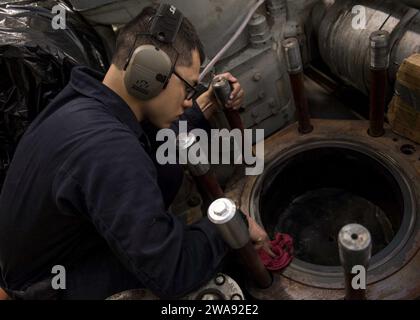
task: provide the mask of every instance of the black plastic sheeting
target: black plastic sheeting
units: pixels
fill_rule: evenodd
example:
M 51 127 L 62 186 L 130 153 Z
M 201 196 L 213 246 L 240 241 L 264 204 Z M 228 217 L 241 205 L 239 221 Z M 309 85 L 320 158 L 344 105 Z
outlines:
M 62 89 L 68 82 L 71 69 L 77 65 L 87 65 L 99 71 L 104 71 L 108 64 L 102 43 L 92 27 L 87 24 L 79 14 L 74 12 L 65 3 L 58 1 L 0 1 L 0 189 L 3 183 L 5 175 L 18 141 L 30 123 Z M 66 28 L 54 30 L 52 26 L 53 17 L 57 15 L 52 12 L 52 7 L 58 4 L 66 9 L 65 16 Z

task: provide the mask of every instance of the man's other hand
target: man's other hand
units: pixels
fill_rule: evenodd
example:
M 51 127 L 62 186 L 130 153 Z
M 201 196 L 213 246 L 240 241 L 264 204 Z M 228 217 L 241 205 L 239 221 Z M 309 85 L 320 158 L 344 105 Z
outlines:
M 247 215 L 247 217 L 249 224 L 249 229 L 251 240 L 253 241 L 255 249 L 259 250 L 261 248 L 267 252 L 270 256 L 275 257 L 276 255 L 272 250 L 270 240 L 267 233 L 266 232 L 254 219 Z
M 237 78 L 234 77 L 231 73 L 227 72 L 222 74 L 216 75 L 216 77 L 223 77 L 227 79 L 231 83 L 232 87 L 232 92 L 229 100 L 226 106 L 228 108 L 232 108 L 233 110 L 237 110 L 243 105 L 243 101 L 245 93 L 240 84 Z M 210 88 L 200 96 L 197 99 L 197 103 L 207 119 L 209 119 L 217 108 L 218 104 L 214 94 L 211 85 Z

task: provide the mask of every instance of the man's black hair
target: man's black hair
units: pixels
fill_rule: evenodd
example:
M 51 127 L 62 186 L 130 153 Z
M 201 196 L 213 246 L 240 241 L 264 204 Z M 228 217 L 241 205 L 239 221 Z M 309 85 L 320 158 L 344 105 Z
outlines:
M 192 51 L 198 50 L 201 63 L 204 63 L 205 56 L 203 46 L 194 27 L 188 19 L 184 17 L 175 41 L 173 45 L 162 43 L 150 36 L 139 36 L 135 45 L 137 47 L 141 45 L 148 44 L 154 45 L 158 47 L 168 54 L 174 64 L 177 52 L 179 53 L 177 65 L 188 66 L 192 65 Z M 133 48 L 133 44 L 138 34 L 147 33 L 151 25 L 151 22 L 156 13 L 156 7 L 149 7 L 151 6 L 145 8 L 133 19 L 122 28 L 119 32 L 116 43 L 116 49 L 111 62 L 116 65 L 118 69 L 123 69 Z

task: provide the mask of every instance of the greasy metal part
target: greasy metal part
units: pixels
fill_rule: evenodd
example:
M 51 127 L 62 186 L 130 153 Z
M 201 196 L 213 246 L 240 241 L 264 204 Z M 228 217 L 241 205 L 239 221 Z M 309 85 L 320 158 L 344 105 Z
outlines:
M 394 83 L 399 67 L 404 60 L 414 53 L 419 52 L 420 48 L 420 17 L 419 10 L 405 6 L 399 1 L 371 0 L 344 0 L 340 1 L 319 1 L 312 12 L 312 22 L 320 54 L 323 60 L 329 67 L 333 73 L 347 83 L 368 95 L 370 88 L 370 58 L 368 53 L 370 45 L 369 38 L 373 31 L 384 30 L 390 32 L 390 66 L 388 74 L 389 86 Z
M 220 76 L 213 78 L 212 85 L 212 87 L 214 91 L 215 96 L 218 102 L 221 107 L 225 107 L 228 102 L 232 89 L 230 82 L 225 78 Z
M 393 133 L 389 126 L 385 124 L 385 134 L 378 138 L 373 138 L 367 133 L 368 121 L 354 120 L 326 120 L 314 119 L 314 132 L 305 136 L 298 133 L 296 123 L 265 140 L 264 158 L 265 162 L 265 170 L 261 176 L 236 176 L 226 188 L 226 196 L 235 201 L 244 212 L 248 212 L 257 222 L 265 227 L 259 212 L 261 203 L 255 197 L 260 193 L 264 181 L 269 180 L 275 173 L 274 169 L 292 155 L 311 148 L 334 145 L 357 150 L 370 156 L 386 166 L 398 182 L 404 196 L 402 205 L 403 211 L 401 225 L 391 243 L 383 250 L 372 256 L 369 268 L 367 299 L 415 299 L 420 297 L 420 228 L 420 161 L 420 147 L 406 139 Z M 345 298 L 344 279 L 341 267 L 321 267 L 294 259 L 290 265 L 280 273 L 273 272 L 273 284 L 267 289 L 249 288 L 249 293 L 257 299 L 330 299 L 335 300 Z M 401 150 L 401 146 L 411 144 L 416 146 L 414 154 L 406 155 Z M 378 201 L 384 197 L 378 196 Z
M 355 266 L 362 266 L 367 271 L 368 269 L 372 248 L 371 236 L 368 230 L 364 227 L 358 224 L 350 224 L 343 227 L 340 231 L 338 237 L 338 244 L 341 264 L 344 270 L 345 286 L 345 300 L 366 300 L 366 289 L 354 289 L 352 282 L 354 275 L 352 271 Z
M 228 101 L 232 92 L 232 88 L 229 81 L 223 77 L 218 76 L 214 78 L 212 82 L 212 87 L 214 91 L 215 96 L 219 104 L 223 109 L 230 126 L 233 129 L 240 129 L 243 133 L 244 127 L 240 115 L 238 111 L 225 107 Z
M 226 243 L 233 249 L 239 249 L 245 246 L 250 239 L 249 232 L 244 220 L 244 215 L 238 211 L 234 202 L 226 198 L 219 198 L 211 203 L 208 209 L 208 217 L 210 221 L 216 225 Z
M 370 49 L 371 61 L 370 65 L 371 69 L 380 70 L 384 70 L 389 67 L 390 55 L 389 57 L 390 51 L 390 35 L 388 31 L 384 30 L 380 30 L 372 33 L 370 37 Z
M 245 216 L 239 209 L 238 211 L 236 205 L 232 200 L 225 198 L 221 198 L 214 201 L 210 206 L 208 210 L 208 218 L 216 225 L 224 240 L 228 243 L 231 248 L 236 250 L 255 285 L 260 288 L 267 288 L 271 285 L 272 281 L 271 275 L 264 266 L 255 249 L 250 238 L 248 228 L 245 222 Z
M 297 39 L 295 38 L 290 38 L 283 41 L 282 44 L 285 55 L 286 62 L 287 68 L 289 74 L 294 74 L 299 73 L 303 71 L 303 67 L 299 43 Z
M 245 300 L 244 295 L 238 283 L 229 276 L 222 273 L 217 273 L 214 278 L 197 290 L 179 299 L 181 300 Z M 134 289 L 121 292 L 108 297 L 106 300 L 159 300 L 159 298 L 147 289 Z
M 370 123 L 369 134 L 373 137 L 377 137 L 382 136 L 385 132 L 383 127 L 384 123 L 385 111 L 387 92 L 388 74 L 390 47 L 390 36 L 388 32 L 383 30 L 372 32 L 370 39 L 370 49 L 371 63 L 370 67 L 371 79 L 370 102 Z
M 286 58 L 287 66 L 291 85 L 295 103 L 299 127 L 298 129 L 301 134 L 308 134 L 313 130 L 313 126 L 311 124 L 308 103 L 304 87 L 304 81 L 303 68 L 299 44 L 296 38 L 290 38 L 283 41 L 282 44 Z
M 270 46 L 271 44 L 269 41 L 272 36 L 265 16 L 261 14 L 255 13 L 248 24 L 248 33 L 249 31 L 251 45 L 255 48 L 266 46 Z

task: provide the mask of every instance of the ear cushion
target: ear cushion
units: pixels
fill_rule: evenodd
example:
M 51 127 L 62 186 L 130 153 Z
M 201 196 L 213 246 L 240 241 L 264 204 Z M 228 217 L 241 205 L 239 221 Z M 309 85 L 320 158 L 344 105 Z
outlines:
M 143 45 L 135 49 L 125 72 L 124 81 L 129 94 L 141 100 L 149 100 L 159 95 L 166 86 L 172 72 L 172 62 L 168 55 L 160 49 L 152 45 Z

